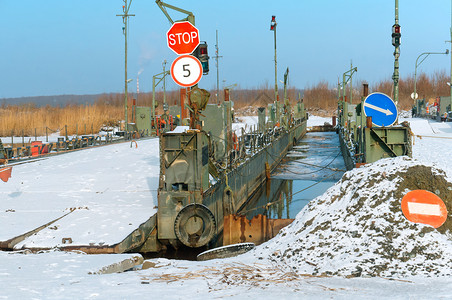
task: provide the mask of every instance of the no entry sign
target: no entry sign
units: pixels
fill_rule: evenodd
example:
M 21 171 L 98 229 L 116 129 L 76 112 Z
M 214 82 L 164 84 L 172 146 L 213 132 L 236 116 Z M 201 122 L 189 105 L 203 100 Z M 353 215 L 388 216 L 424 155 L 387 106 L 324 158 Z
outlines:
M 200 42 L 199 33 L 198 29 L 189 22 L 187 20 L 183 22 L 175 22 L 167 32 L 167 43 L 169 48 L 179 55 L 190 54 L 196 49 Z
M 183 55 L 175 59 L 171 66 L 171 70 L 170 72 L 173 79 L 177 84 L 183 87 L 190 87 L 196 84 L 200 81 L 203 72 L 201 63 L 196 57 L 189 55 Z
M 402 211 L 405 217 L 410 221 L 414 223 L 420 223 L 430 225 L 436 228 L 440 227 L 447 219 L 447 209 L 443 201 L 436 195 L 428 191 L 424 190 L 415 190 L 411 191 L 404 196 L 401 203 Z

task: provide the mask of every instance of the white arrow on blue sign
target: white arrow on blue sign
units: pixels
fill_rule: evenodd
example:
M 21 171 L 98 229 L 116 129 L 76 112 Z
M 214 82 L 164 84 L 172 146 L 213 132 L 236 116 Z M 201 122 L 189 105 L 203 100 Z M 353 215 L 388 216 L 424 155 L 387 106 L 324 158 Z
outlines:
M 364 114 L 368 117 L 372 117 L 372 122 L 374 126 L 381 127 L 385 127 L 393 125 L 397 119 L 398 112 L 395 104 L 392 99 L 388 96 L 382 93 L 377 92 L 371 94 L 367 96 L 363 103 L 364 109 Z

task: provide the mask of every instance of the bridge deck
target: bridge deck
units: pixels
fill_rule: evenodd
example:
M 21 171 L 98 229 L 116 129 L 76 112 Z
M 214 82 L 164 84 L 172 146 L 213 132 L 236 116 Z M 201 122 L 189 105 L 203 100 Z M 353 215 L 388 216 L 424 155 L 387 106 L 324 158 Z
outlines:
M 12 176 L 7 183 L 0 182 L 0 220 L 2 227 L 0 234 L 0 247 L 4 249 L 19 249 L 26 248 L 45 249 L 59 247 L 112 247 L 118 244 L 156 213 L 159 166 L 159 153 L 158 138 L 137 141 L 138 148 L 134 143 L 128 142 L 99 147 L 31 161 L 13 167 Z

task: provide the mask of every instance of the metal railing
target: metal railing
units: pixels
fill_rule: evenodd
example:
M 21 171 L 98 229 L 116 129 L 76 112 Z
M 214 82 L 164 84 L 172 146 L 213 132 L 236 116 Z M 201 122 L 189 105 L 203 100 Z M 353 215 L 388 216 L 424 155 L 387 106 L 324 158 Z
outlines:
M 22 142 L 22 146 L 14 146 L 13 139 L 10 146 L 6 146 L 7 144 L 3 142 L 6 157 L 10 162 L 25 159 L 33 158 L 51 154 L 62 153 L 74 150 L 90 147 L 94 147 L 109 144 L 122 142 L 141 138 L 150 137 L 150 134 L 148 130 L 140 130 L 136 131 L 130 131 L 122 132 L 121 136 L 116 136 L 110 133 L 103 135 L 89 135 L 78 137 L 67 138 L 63 137 L 58 137 L 58 141 L 47 143 L 40 141 L 35 141 L 30 144 L 32 145 L 26 145 Z

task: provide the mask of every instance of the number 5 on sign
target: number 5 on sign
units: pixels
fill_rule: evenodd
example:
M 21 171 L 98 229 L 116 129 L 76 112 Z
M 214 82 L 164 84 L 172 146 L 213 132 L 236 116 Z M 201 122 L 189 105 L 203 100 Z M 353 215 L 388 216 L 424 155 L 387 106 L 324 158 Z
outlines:
M 171 66 L 171 75 L 174 81 L 179 85 L 183 87 L 190 87 L 196 84 L 200 81 L 203 72 L 201 63 L 196 57 L 189 55 L 183 55 L 175 59 Z

